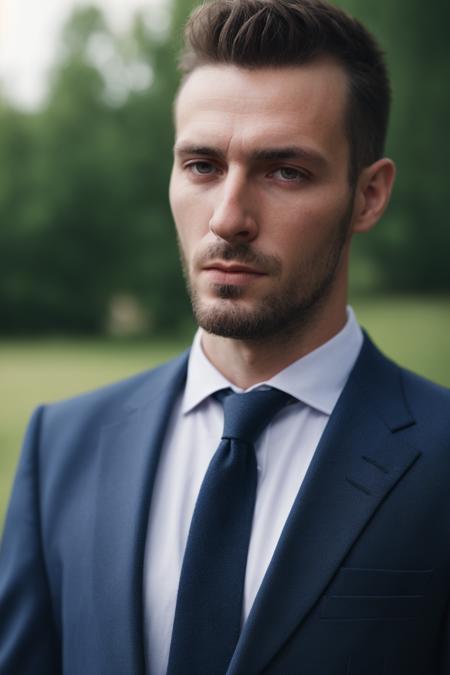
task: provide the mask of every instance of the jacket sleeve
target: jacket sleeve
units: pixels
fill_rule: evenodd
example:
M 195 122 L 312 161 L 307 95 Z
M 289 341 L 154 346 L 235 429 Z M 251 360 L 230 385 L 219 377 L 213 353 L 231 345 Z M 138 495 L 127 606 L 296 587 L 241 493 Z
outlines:
M 54 621 L 41 542 L 38 457 L 41 420 L 44 408 L 40 408 L 34 413 L 28 428 L 17 472 L 5 525 L 3 539 L 0 549 L 0 675 L 57 675 L 61 672 L 60 661 L 60 651 Z

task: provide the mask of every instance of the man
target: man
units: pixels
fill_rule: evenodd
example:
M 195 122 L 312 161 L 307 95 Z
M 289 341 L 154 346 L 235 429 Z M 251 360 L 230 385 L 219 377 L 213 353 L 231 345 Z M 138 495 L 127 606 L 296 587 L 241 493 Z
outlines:
M 389 107 L 389 86 L 381 53 L 366 29 L 338 9 L 319 0 L 218 0 L 199 9 L 189 20 L 182 63 L 184 76 L 175 106 L 176 136 L 170 195 L 189 290 L 199 330 L 190 353 L 154 371 L 70 401 L 38 409 L 30 424 L 13 492 L 0 559 L 0 675 L 164 675 L 259 675 L 444 675 L 450 673 L 449 593 L 450 589 L 450 393 L 397 367 L 377 351 L 346 307 L 349 254 L 353 234 L 370 231 L 386 209 L 394 178 L 394 163 L 382 155 Z

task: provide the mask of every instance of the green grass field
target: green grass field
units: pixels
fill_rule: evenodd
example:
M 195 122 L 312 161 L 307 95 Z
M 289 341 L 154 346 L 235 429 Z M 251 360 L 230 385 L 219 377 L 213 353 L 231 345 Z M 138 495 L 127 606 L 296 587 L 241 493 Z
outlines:
M 186 346 L 182 341 L 170 343 L 100 341 L 34 340 L 35 341 L 0 342 L 0 378 L 3 394 L 0 409 L 0 529 L 10 490 L 12 478 L 25 426 L 32 410 L 37 404 L 64 398 L 127 376 L 166 360 Z M 442 384 L 450 386 L 450 299 L 412 299 L 368 300 L 353 303 L 360 321 L 381 348 L 400 363 Z

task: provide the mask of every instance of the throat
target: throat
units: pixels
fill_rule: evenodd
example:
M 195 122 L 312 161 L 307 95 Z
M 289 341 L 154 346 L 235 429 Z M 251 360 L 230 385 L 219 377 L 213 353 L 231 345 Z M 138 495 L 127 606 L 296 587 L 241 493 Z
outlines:
M 209 361 L 233 384 L 245 390 L 254 385 L 270 379 L 296 361 L 311 352 L 336 334 L 345 325 L 345 319 L 340 327 L 331 334 L 319 336 L 309 331 L 307 336 L 300 336 L 297 331 L 295 335 L 287 331 L 263 340 L 238 340 L 224 337 L 204 332 L 202 336 L 202 348 Z

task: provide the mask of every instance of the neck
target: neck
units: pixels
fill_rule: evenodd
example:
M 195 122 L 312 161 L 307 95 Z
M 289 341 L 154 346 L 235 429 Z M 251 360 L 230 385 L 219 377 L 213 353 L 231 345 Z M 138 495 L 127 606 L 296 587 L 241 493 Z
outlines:
M 247 389 L 257 383 L 271 378 L 295 361 L 313 351 L 336 335 L 344 326 L 346 322 L 345 303 L 332 311 L 327 306 L 326 311 L 317 312 L 306 324 L 294 326 L 290 331 L 281 331 L 267 338 L 259 340 L 239 340 L 206 333 L 202 335 L 202 347 L 208 359 L 230 382 L 243 389 Z

